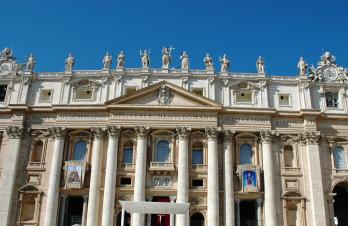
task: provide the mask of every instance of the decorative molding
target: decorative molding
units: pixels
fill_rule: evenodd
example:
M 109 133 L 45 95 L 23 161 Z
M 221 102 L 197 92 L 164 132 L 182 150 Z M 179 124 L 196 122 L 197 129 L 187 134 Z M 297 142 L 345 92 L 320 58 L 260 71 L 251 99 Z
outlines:
M 178 138 L 179 140 L 182 139 L 188 139 L 186 138 L 190 135 L 191 129 L 192 128 L 187 127 L 177 127 L 176 129 Z
M 80 78 L 75 80 L 70 83 L 74 89 L 83 88 L 87 88 L 98 89 L 102 84 L 98 82 L 87 79 L 82 79 Z
M 171 187 L 172 185 L 172 177 L 170 176 L 154 176 L 153 179 L 153 186 L 156 187 Z
M 210 76 L 212 77 L 208 77 L 208 84 L 211 86 L 213 86 L 216 80 L 216 77 Z
M 47 129 L 48 131 L 49 136 L 55 139 L 64 139 L 67 131 L 66 130 L 65 128 L 61 127 L 52 127 Z
M 115 82 L 119 84 L 122 83 L 122 75 L 118 74 L 115 76 Z
M 207 139 L 216 139 L 219 134 L 221 130 L 220 128 L 216 128 L 212 127 L 210 128 L 206 128 L 205 131 Z
M 230 141 L 234 138 L 235 134 L 235 131 L 230 129 L 226 129 L 228 130 L 223 130 L 223 134 L 226 141 Z
M 97 128 L 92 128 L 91 131 L 93 135 L 93 138 L 96 139 L 102 139 L 104 137 L 105 133 L 105 128 L 99 127 L 95 127 Z
M 229 86 L 230 83 L 230 79 L 222 79 L 220 80 L 222 85 L 224 86 L 222 87 L 226 87 L 225 88 Z
M 271 131 L 268 130 L 264 131 L 260 131 L 261 142 L 264 143 L 270 143 L 272 142 L 272 138 L 274 135 L 274 131 Z
M 8 126 L 6 129 L 7 136 L 11 139 L 18 139 L 22 137 L 23 135 L 23 131 L 24 133 L 23 127 L 15 126 Z
M 137 126 L 134 128 L 137 138 L 147 138 L 149 131 L 149 127 Z
M 144 87 L 148 86 L 149 80 L 149 76 L 147 75 L 143 75 L 141 78 L 141 79 L 143 86 Z
M 109 137 L 114 138 L 119 138 L 120 136 L 120 131 L 121 131 L 120 127 L 112 126 L 108 126 L 106 130 L 107 133 Z
M 171 103 L 172 97 L 170 90 L 167 86 L 163 85 L 159 88 L 158 95 L 158 101 L 160 105 L 169 105 Z
M 306 132 L 302 135 L 304 135 L 305 140 L 307 144 L 318 144 L 319 142 L 320 137 L 321 139 L 320 133 L 316 132 Z

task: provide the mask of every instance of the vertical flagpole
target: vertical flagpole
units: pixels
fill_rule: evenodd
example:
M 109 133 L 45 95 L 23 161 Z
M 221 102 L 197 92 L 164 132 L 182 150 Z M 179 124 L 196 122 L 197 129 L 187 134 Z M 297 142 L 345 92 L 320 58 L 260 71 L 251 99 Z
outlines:
M 121 222 L 121 226 L 124 226 L 125 210 L 122 208 Z

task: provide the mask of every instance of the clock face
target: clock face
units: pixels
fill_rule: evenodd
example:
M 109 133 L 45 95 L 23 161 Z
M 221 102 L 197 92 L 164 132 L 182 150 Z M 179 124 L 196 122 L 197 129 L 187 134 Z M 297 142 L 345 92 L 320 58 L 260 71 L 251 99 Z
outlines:
M 9 73 L 13 70 L 13 64 L 11 62 L 7 61 L 0 63 L 0 75 L 5 75 Z
M 322 73 L 324 78 L 329 81 L 333 81 L 333 80 L 337 79 L 338 73 L 337 69 L 333 66 L 327 66 L 322 69 Z

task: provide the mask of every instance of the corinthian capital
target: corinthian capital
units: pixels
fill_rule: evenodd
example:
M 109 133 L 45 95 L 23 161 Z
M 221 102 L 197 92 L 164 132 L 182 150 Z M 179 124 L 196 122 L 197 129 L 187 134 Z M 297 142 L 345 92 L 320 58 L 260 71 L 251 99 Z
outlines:
M 206 135 L 208 139 L 216 139 L 219 134 L 220 130 L 220 128 L 210 127 L 212 128 L 206 128 L 205 131 Z
M 6 132 L 9 138 L 12 139 L 17 139 L 22 137 L 23 133 L 23 128 L 18 126 L 9 126 L 6 128 Z
M 225 140 L 232 140 L 235 134 L 235 131 L 234 130 L 226 129 L 228 130 L 224 130 L 223 133 Z
M 100 127 L 95 127 L 97 128 L 92 128 L 91 130 L 94 138 L 97 139 L 102 139 L 104 137 L 105 133 L 105 129 Z
M 49 136 L 55 139 L 61 139 L 65 138 L 66 133 L 66 129 L 62 127 L 52 127 L 47 129 L 48 133 Z
M 305 140 L 307 144 L 318 144 L 320 138 L 320 134 L 316 132 L 305 132 L 304 135 Z
M 267 130 L 265 131 L 260 131 L 260 134 L 262 143 L 270 143 L 272 142 L 272 138 L 274 134 L 274 132 L 272 131 Z
M 134 128 L 137 138 L 146 138 L 149 132 L 149 127 L 138 126 Z
M 116 138 L 118 138 L 120 135 L 120 128 L 115 126 L 110 126 L 108 127 L 107 128 L 107 132 L 109 137 Z
M 191 129 L 192 128 L 186 127 L 177 127 L 176 129 L 178 137 L 178 139 L 185 139 L 189 136 Z

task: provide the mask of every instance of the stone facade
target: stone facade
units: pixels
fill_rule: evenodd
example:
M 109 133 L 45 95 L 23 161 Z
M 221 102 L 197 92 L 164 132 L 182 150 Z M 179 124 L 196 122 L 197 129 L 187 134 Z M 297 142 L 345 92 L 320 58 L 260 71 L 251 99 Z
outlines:
M 249 74 L 228 72 L 229 65 L 217 72 L 211 67 L 207 70 L 189 70 L 187 61 L 184 69 L 152 68 L 123 69 L 124 62 L 118 62 L 117 69 L 113 70 L 105 62 L 102 70 L 86 71 L 73 70 L 74 59 L 70 59 L 66 72 L 48 73 L 34 73 L 34 58 L 25 66 L 17 63 L 11 50 L 2 51 L 0 62 L 0 130 L 1 134 L 0 163 L 0 225 L 9 226 L 13 225 L 58 226 L 73 225 L 104 226 L 119 225 L 121 207 L 118 200 L 159 201 L 190 203 L 189 215 L 165 216 L 134 214 L 126 219 L 126 225 L 159 225 L 158 220 L 166 225 L 242 226 L 246 225 L 269 226 L 315 226 L 334 225 L 337 218 L 340 226 L 346 220 L 339 213 L 336 186 L 346 186 L 348 182 L 347 153 L 348 147 L 348 131 L 347 70 L 337 66 L 333 56 L 323 55 L 317 68 L 311 68 L 308 73 L 302 61 L 299 75 L 286 77 L 268 75 L 262 72 Z

